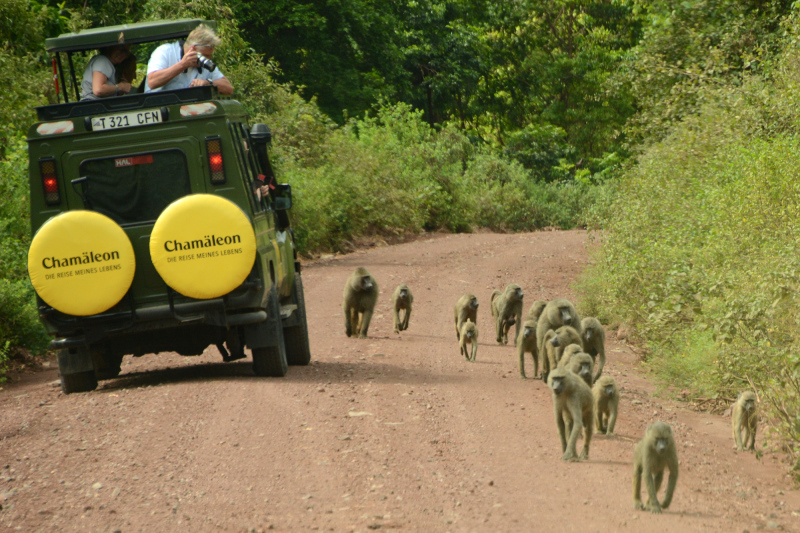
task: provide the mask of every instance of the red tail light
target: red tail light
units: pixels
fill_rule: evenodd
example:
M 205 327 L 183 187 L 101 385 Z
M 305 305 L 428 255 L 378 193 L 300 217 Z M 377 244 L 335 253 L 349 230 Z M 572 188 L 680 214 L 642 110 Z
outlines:
M 47 205 L 54 205 L 60 203 L 60 198 L 58 178 L 56 171 L 55 158 L 46 158 L 44 159 L 40 159 L 39 163 L 45 201 Z
M 206 146 L 208 158 L 208 163 L 211 175 L 211 184 L 222 184 L 226 182 L 226 177 L 224 169 L 224 165 L 221 144 L 221 139 L 218 137 L 206 138 Z

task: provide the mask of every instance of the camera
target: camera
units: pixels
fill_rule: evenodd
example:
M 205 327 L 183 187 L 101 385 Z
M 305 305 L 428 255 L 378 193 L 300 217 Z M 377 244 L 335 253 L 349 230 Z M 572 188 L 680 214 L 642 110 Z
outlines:
M 203 68 L 209 71 L 214 71 L 216 67 L 215 63 L 210 59 L 198 52 L 197 55 L 197 61 L 198 67 Z

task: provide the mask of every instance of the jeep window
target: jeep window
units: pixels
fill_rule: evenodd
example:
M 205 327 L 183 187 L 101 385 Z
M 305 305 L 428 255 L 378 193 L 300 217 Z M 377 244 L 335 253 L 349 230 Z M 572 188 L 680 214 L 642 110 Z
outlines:
M 176 148 L 170 150 L 114 156 L 105 158 L 84 160 L 80 166 L 80 176 L 87 178 L 81 185 L 87 208 L 105 214 L 121 225 L 154 221 L 169 204 L 175 200 L 191 193 L 189 175 L 185 154 Z
M 256 212 L 264 211 L 264 202 L 259 201 L 258 197 L 255 192 L 261 184 L 256 182 L 258 173 L 255 166 L 252 151 L 250 148 L 249 140 L 243 136 L 242 131 L 247 129 L 240 123 L 229 123 L 229 125 L 239 165 L 242 170 L 243 179 L 249 190 L 253 192 L 251 196 L 251 204 Z

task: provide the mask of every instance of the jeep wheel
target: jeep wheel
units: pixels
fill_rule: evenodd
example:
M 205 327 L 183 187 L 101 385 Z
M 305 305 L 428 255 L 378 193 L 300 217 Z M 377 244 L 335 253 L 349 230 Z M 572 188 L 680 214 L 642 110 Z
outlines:
M 297 307 L 295 311 L 299 324 L 294 326 L 286 327 L 283 330 L 284 339 L 288 363 L 290 365 L 308 365 L 311 359 L 304 295 L 301 277 L 299 271 L 295 275 L 295 299 Z
M 90 350 L 97 380 L 104 380 L 116 378 L 121 371 L 121 363 L 123 359 L 123 354 L 114 355 L 108 354 L 108 349 L 104 346 L 92 346 Z
M 281 377 L 285 376 L 288 370 L 288 365 L 286 356 L 286 352 L 282 343 L 278 346 L 272 346 L 252 349 L 253 365 L 254 372 L 257 376 L 272 377 Z
M 63 375 L 60 376 L 61 382 L 61 387 L 64 394 L 69 394 L 77 392 L 86 392 L 94 390 L 97 388 L 98 384 L 94 371 L 87 371 L 73 374 Z

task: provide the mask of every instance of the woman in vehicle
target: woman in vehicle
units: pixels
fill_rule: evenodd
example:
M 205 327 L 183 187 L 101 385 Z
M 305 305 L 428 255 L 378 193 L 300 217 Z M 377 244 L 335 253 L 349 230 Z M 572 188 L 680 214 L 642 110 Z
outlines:
M 127 94 L 131 91 L 131 83 L 135 74 L 135 57 L 130 55 L 130 45 L 116 45 L 101 49 L 100 53 L 91 58 L 85 69 L 81 87 L 81 100 L 89 100 Z M 117 66 L 121 67 L 122 76 L 117 83 Z M 133 74 L 127 71 L 132 70 Z

